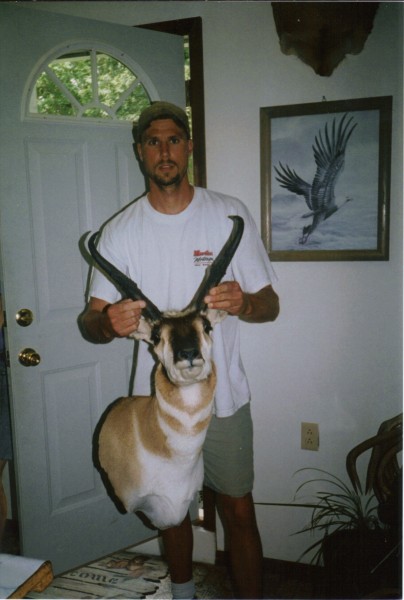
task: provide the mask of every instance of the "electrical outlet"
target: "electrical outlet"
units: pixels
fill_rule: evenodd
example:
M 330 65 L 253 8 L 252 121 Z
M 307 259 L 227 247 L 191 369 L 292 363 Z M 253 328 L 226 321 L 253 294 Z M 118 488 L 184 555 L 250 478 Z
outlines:
M 307 450 L 312 450 L 317 451 L 319 448 L 319 426 L 317 423 L 313 423 L 301 422 L 301 448 Z

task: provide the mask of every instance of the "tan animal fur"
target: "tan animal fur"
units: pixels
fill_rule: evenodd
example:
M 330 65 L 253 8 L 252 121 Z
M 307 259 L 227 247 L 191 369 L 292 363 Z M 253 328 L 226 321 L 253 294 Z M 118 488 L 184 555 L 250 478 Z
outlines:
M 109 408 L 98 435 L 98 453 L 99 465 L 107 476 L 111 486 L 127 512 L 140 511 L 159 529 L 177 525 L 184 519 L 194 495 L 202 487 L 203 475 L 202 448 L 211 417 L 216 381 L 216 372 L 211 357 L 211 336 L 205 320 L 213 325 L 224 317 L 226 313 L 208 310 L 205 315 L 169 315 L 167 322 L 163 319 L 159 343 L 153 349 L 162 362 L 158 365 L 155 376 L 155 395 L 148 397 L 129 397 L 118 400 Z M 188 360 L 174 360 L 172 344 L 175 330 L 182 328 L 196 332 L 200 354 L 190 365 Z M 134 335 L 138 338 L 150 341 L 151 326 L 144 320 L 139 331 Z

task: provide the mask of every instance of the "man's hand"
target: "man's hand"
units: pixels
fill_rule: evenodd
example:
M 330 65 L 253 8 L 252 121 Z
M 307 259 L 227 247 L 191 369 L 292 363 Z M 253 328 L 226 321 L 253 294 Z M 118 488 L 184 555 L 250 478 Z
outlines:
M 242 290 L 238 282 L 231 282 L 224 282 L 215 287 L 210 290 L 208 295 L 204 299 L 209 308 L 223 310 L 246 321 L 250 322 L 261 323 L 275 320 L 279 313 L 279 300 L 278 296 L 270 284 L 255 293 L 247 293 Z
M 211 289 L 208 296 L 204 299 L 209 308 L 227 311 L 231 315 L 238 316 L 242 314 L 243 310 L 245 310 L 248 303 L 247 294 L 244 294 L 238 282 L 232 281 L 220 283 L 218 286 Z
M 109 332 L 112 337 L 126 337 L 138 329 L 142 309 L 147 305 L 144 301 L 134 301 L 126 299 L 117 303 L 106 305 L 101 312 L 105 315 L 103 326 L 105 333 Z
M 146 305 L 144 301 L 134 301 L 127 299 L 118 302 L 114 304 L 109 304 L 103 300 L 98 298 L 92 297 L 87 308 L 80 318 L 80 321 L 87 338 L 91 341 L 101 343 L 106 343 L 117 337 L 125 337 L 137 330 L 142 310 Z

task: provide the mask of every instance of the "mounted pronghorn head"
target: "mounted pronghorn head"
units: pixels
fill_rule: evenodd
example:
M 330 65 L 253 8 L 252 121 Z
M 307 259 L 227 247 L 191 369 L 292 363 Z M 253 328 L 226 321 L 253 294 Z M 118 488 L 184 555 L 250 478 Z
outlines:
M 170 380 L 177 385 L 187 385 L 206 379 L 212 370 L 211 355 L 212 339 L 210 334 L 215 324 L 227 317 L 227 312 L 207 309 L 204 299 L 210 289 L 218 285 L 225 273 L 239 245 L 244 229 L 244 220 L 238 216 L 230 216 L 234 223 L 232 231 L 227 241 L 213 263 L 206 269 L 204 277 L 190 304 L 184 309 L 178 312 L 162 312 L 145 296 L 134 282 L 98 253 L 95 243 L 98 231 L 89 238 L 88 246 L 91 254 L 98 266 L 109 276 L 125 297 L 135 300 L 143 300 L 146 304 L 138 329 L 131 337 L 143 340 L 151 344 L 156 355 L 164 367 Z

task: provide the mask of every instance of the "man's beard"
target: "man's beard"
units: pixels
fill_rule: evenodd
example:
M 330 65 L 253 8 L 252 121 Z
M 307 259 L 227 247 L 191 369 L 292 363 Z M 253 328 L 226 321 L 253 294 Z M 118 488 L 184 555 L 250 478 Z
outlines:
M 179 172 L 175 176 L 170 179 L 166 179 L 157 175 L 153 174 L 150 178 L 156 185 L 162 189 L 165 188 L 173 186 L 178 186 L 182 179 L 183 178 Z
M 187 172 L 185 168 L 183 172 L 179 171 L 176 174 L 169 178 L 164 177 L 159 175 L 155 172 L 151 172 L 147 173 L 148 177 L 161 189 L 164 189 L 170 187 L 174 187 L 178 186 L 184 178 Z M 170 163 L 172 164 L 176 166 L 175 163 Z

